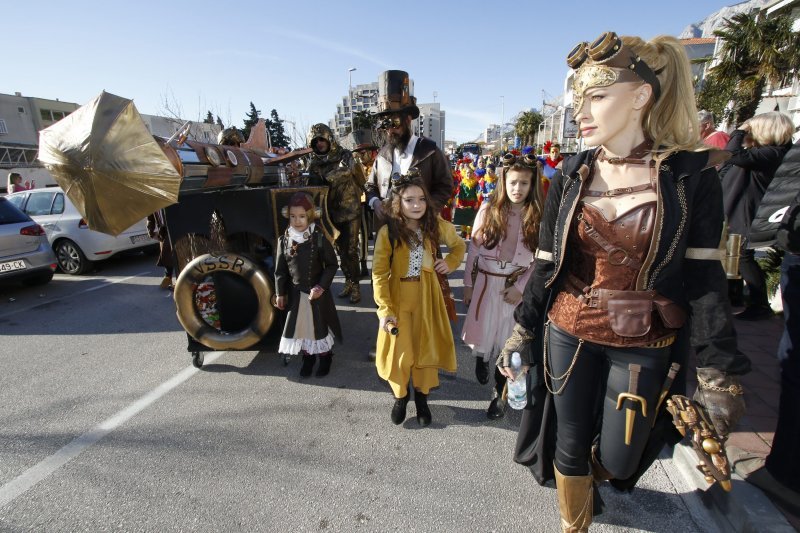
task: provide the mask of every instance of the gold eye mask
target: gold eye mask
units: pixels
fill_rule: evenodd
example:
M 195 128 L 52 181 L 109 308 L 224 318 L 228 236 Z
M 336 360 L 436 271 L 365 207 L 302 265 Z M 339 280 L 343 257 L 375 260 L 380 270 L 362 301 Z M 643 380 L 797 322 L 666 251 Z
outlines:
M 579 113 L 583 107 L 586 91 L 592 88 L 603 87 L 608 87 L 618 82 L 637 81 L 641 81 L 631 70 L 615 69 L 604 65 L 594 64 L 587 64 L 576 70 L 573 80 L 573 90 L 574 112 Z

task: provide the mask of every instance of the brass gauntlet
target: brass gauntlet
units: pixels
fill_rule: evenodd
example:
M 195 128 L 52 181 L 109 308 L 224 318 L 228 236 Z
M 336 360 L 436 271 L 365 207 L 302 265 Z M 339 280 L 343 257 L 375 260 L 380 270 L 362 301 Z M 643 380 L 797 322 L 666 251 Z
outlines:
M 534 338 L 533 333 L 519 324 L 515 324 L 511 335 L 506 341 L 503 348 L 497 358 L 497 367 L 511 367 L 511 357 L 514 352 L 519 352 L 523 365 L 530 365 L 530 345 Z
M 722 437 L 727 436 L 737 423 L 745 411 L 744 392 L 738 376 L 728 375 L 721 371 L 713 368 L 697 368 L 697 375 L 698 387 L 692 399 L 699 403 L 705 408 L 715 427 Z

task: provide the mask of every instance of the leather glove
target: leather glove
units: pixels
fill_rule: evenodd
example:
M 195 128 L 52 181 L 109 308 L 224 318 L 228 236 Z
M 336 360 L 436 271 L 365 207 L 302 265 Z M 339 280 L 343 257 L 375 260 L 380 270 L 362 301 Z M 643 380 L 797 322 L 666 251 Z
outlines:
M 510 367 L 512 353 L 519 352 L 523 366 L 527 365 L 530 366 L 530 345 L 534 338 L 533 333 L 519 324 L 515 324 L 511 335 L 506 341 L 503 348 L 497 358 L 497 367 Z
M 697 368 L 697 375 L 698 387 L 692 399 L 699 403 L 705 408 L 715 427 L 721 436 L 727 436 L 737 423 L 745 411 L 744 392 L 738 376 L 728 375 L 716 368 Z

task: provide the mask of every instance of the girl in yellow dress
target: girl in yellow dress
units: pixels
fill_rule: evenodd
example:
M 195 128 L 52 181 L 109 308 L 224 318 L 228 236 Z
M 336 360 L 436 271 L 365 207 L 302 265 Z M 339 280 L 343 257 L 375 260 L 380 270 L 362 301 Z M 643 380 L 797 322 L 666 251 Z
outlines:
M 438 369 L 454 372 L 456 368 L 454 341 L 437 273 L 447 275 L 459 266 L 465 254 L 466 244 L 457 236 L 454 226 L 440 218 L 430 202 L 430 198 L 422 179 L 399 176 L 393 183 L 392 193 L 384 208 L 388 221 L 378 232 L 374 251 L 373 272 L 374 297 L 377 305 L 380 322 L 376 351 L 377 373 L 390 384 L 395 400 L 390 419 L 396 424 L 400 424 L 406 419 L 406 409 L 409 398 L 409 382 L 413 381 L 417 420 L 421 426 L 430 425 L 432 416 L 426 400 L 430 389 L 439 385 Z M 446 244 L 450 253 L 443 258 L 436 258 L 440 242 Z

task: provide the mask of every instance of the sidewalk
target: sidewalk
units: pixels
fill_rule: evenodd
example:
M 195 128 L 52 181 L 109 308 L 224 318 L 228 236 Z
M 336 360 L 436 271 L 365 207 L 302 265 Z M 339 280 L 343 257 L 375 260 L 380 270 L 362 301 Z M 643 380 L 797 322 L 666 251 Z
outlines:
M 752 362 L 752 371 L 742 378 L 747 408 L 746 414 L 730 437 L 726 445 L 765 457 L 769 453 L 777 423 L 780 388 L 779 368 L 776 355 L 778 343 L 784 326 L 782 314 L 770 319 L 757 321 L 734 320 L 740 350 L 747 354 Z M 759 489 L 741 480 L 748 473 L 738 472 L 734 468 L 734 490 L 727 494 L 718 487 L 711 487 L 704 498 L 722 516 L 726 516 L 729 522 L 736 524 L 735 531 L 765 531 L 764 517 L 775 518 L 782 522 L 781 516 L 796 530 L 800 531 L 800 517 L 783 508 Z M 675 460 L 692 463 L 684 466 L 695 469 L 696 458 L 690 450 L 675 451 Z M 688 391 L 694 391 L 696 387 L 694 375 L 689 373 Z

